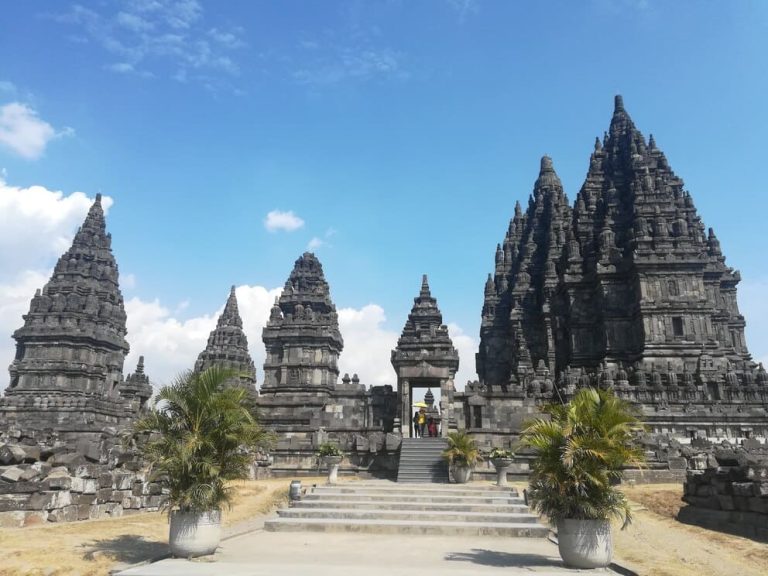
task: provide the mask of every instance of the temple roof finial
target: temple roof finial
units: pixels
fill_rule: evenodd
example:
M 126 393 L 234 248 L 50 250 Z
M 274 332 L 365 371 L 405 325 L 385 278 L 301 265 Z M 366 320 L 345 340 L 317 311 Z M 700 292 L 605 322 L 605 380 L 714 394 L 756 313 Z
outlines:
M 622 95 L 615 95 L 615 101 L 614 112 L 624 111 L 624 106 L 623 99 Z
M 535 184 L 535 190 L 542 186 L 555 187 L 561 187 L 562 185 L 553 167 L 552 159 L 545 154 L 541 159 L 539 176 Z
M 426 274 L 425 273 L 422 277 L 422 281 L 420 293 L 420 297 L 429 297 L 431 296 L 430 289 L 428 282 L 428 278 Z

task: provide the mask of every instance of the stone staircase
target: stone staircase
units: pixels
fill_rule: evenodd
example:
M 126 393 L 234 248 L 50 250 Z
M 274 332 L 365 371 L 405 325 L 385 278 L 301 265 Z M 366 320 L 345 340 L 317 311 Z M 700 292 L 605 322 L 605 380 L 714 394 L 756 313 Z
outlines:
M 266 531 L 355 532 L 389 534 L 537 537 L 547 537 L 548 529 L 539 523 L 538 517 L 530 513 L 523 500 L 514 489 L 503 489 L 488 485 L 456 484 L 408 485 L 384 481 L 372 482 L 355 481 L 331 486 L 327 485 L 315 487 L 300 500 L 292 503 L 290 507 L 278 510 L 278 517 L 265 522 Z
M 397 482 L 419 483 L 431 483 L 440 482 L 447 483 L 449 479 L 447 462 L 442 458 L 442 452 L 448 446 L 443 438 L 404 438 L 401 445 L 399 458 Z

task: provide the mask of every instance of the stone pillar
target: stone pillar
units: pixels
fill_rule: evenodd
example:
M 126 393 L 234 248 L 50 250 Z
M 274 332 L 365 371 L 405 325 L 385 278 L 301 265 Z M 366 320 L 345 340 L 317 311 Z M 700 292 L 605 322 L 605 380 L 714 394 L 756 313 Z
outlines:
M 410 382 L 407 380 L 401 380 L 400 384 L 401 390 L 401 426 L 403 438 L 411 438 L 413 435 L 412 431 L 411 394 Z

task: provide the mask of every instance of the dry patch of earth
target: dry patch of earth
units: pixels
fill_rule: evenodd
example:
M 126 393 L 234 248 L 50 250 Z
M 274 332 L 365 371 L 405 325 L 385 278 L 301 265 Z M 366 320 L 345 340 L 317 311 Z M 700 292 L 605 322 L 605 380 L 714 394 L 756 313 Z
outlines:
M 19 528 L 0 528 L 0 576 L 99 576 L 108 574 L 115 565 L 136 563 L 167 552 L 168 522 L 166 513 L 144 513 L 118 518 Z M 290 478 L 259 481 L 244 481 L 233 483 L 236 493 L 232 508 L 224 513 L 223 521 L 225 530 L 268 512 L 286 500 Z M 310 483 L 324 481 L 318 478 L 303 481 Z
M 617 562 L 643 576 L 765 576 L 768 572 L 768 544 L 680 523 L 674 518 L 682 505 L 682 485 L 676 484 L 626 486 L 624 490 L 633 505 L 635 516 L 633 524 L 623 531 L 616 529 L 614 533 L 615 558 Z

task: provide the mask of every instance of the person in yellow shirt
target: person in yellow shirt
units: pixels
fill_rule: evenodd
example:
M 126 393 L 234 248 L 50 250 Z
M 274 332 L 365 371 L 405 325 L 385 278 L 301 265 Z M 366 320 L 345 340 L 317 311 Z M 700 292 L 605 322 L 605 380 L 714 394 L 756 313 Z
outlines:
M 426 424 L 426 414 L 424 408 L 421 408 L 419 412 L 418 418 L 419 434 L 422 437 L 424 437 L 425 428 Z

